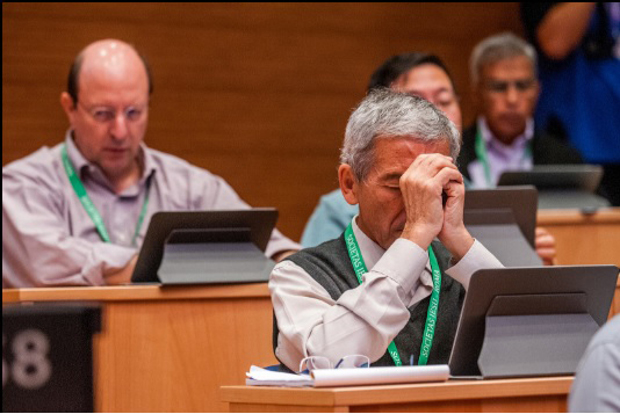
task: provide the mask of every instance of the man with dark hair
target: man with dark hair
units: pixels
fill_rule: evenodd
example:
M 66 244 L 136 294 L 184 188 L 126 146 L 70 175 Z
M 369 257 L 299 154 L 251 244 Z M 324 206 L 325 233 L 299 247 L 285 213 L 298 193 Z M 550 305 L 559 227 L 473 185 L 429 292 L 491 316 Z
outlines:
M 245 209 L 249 207 L 223 179 L 178 158 L 146 147 L 143 141 L 147 125 L 152 84 L 145 60 L 127 43 L 110 39 L 94 42 L 82 51 L 72 66 L 67 92 L 62 92 L 60 101 L 71 125 L 63 142 L 52 148 L 45 147 L 30 155 L 3 167 L 2 262 L 3 287 L 23 287 L 61 285 L 98 285 L 129 282 L 151 215 L 160 211 Z M 299 247 L 275 229 L 265 253 L 276 260 Z
M 445 364 L 448 360 L 465 292 L 472 274 L 480 268 L 502 267 L 496 258 L 469 234 L 463 223 L 464 188 L 462 176 L 454 163 L 460 149 L 460 137 L 457 128 L 441 111 L 424 99 L 383 87 L 370 92 L 348 119 L 338 172 L 340 190 L 348 203 L 359 204 L 359 212 L 339 237 L 316 247 L 302 250 L 276 265 L 271 275 L 269 284 L 276 322 L 274 329 L 274 352 L 279 361 L 292 371 L 298 371 L 306 358 L 325 358 L 332 367 L 347 355 L 365 355 L 373 365 Z
M 367 87 L 367 92 L 381 87 L 390 88 L 397 80 L 402 79 L 402 75 L 407 73 L 416 67 L 426 64 L 434 65 L 443 70 L 447 76 L 456 95 L 456 89 L 449 71 L 441 59 L 435 55 L 419 52 L 409 52 L 393 56 L 389 58 L 373 72 Z

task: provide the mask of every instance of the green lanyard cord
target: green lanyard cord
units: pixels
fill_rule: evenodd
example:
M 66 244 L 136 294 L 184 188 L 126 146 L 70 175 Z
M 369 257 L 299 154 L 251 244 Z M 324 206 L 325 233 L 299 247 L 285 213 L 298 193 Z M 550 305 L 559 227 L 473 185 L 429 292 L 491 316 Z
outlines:
M 475 150 L 477 157 L 483 166 L 486 183 L 488 188 L 494 188 L 495 186 L 492 181 L 491 176 L 486 147 L 484 142 L 482 138 L 480 130 L 478 129 L 475 139 Z
M 418 365 L 427 365 L 428 359 L 433 341 L 438 313 L 439 297 L 441 285 L 441 272 L 435 255 L 431 246 L 429 245 L 428 250 L 433 282 L 433 288 L 427 312 L 427 317 L 418 361 Z M 350 222 L 345 232 L 345 240 L 349 256 L 360 286 L 363 282 L 362 276 L 368 271 L 364 261 Z M 396 366 L 403 366 L 402 361 L 393 340 L 388 347 L 388 351 Z
M 72 164 L 67 153 L 66 145 L 63 145 L 61 151 L 63 164 L 69 180 L 77 196 L 85 210 L 93 222 L 101 238 L 105 242 L 110 243 L 110 237 L 105 227 L 103 219 L 93 203 Z M 150 185 L 150 177 L 147 183 L 147 187 L 144 201 L 132 240 L 132 246 L 136 246 L 136 242 L 140 229 L 145 218 L 149 201 Z
M 496 186 L 493 182 L 491 175 L 490 168 L 490 164 L 488 160 L 488 156 L 486 146 L 481 134 L 480 129 L 478 129 L 476 133 L 475 140 L 475 148 L 476 156 L 483 166 L 486 183 L 488 188 L 495 188 Z M 531 142 L 525 147 L 525 152 L 523 158 L 528 158 L 532 156 Z

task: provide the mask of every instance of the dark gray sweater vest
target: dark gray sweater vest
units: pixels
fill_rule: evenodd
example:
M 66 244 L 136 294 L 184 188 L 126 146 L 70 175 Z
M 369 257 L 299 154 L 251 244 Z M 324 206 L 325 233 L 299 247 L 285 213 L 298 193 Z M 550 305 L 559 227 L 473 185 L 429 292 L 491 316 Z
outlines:
M 337 300 L 345 291 L 360 286 L 349 258 L 343 234 L 337 239 L 331 240 L 313 248 L 305 249 L 287 258 L 302 268 L 314 279 L 325 288 L 333 300 Z M 433 242 L 432 246 L 439 263 L 442 274 L 442 279 L 439 303 L 438 316 L 434 339 L 427 364 L 447 364 L 454 338 L 465 293 L 463 286 L 445 273 L 451 256 L 447 250 L 438 242 Z M 410 319 L 394 340 L 399 353 L 404 364 L 408 365 L 412 354 L 416 365 L 419 355 L 430 297 L 428 297 L 409 308 Z M 375 366 L 389 366 L 395 364 L 387 351 L 379 360 L 371 364 Z M 277 322 L 274 316 L 274 324 L 273 343 L 274 351 L 277 344 L 278 331 Z

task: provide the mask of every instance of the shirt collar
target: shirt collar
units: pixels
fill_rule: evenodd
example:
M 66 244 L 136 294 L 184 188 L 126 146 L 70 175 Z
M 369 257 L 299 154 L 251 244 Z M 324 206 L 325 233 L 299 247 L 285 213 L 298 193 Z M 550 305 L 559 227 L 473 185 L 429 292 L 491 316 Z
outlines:
M 105 175 L 97 165 L 87 160 L 83 155 L 75 143 L 73 136 L 73 132 L 70 128 L 66 133 L 65 138 L 65 143 L 69 159 L 82 180 L 88 176 L 100 180 L 109 185 L 108 181 Z M 142 174 L 138 184 L 141 185 L 157 170 L 157 163 L 155 163 L 147 146 L 142 141 L 138 155 L 138 161 L 142 167 Z
M 352 228 L 360 249 L 365 264 L 368 270 L 372 269 L 385 252 L 385 250 L 371 239 L 361 230 L 357 224 L 357 216 L 356 214 L 352 220 Z
M 526 126 L 524 132 L 515 139 L 512 145 L 508 146 L 495 137 L 488 126 L 486 120 L 483 116 L 479 116 L 477 120 L 477 126 L 480 133 L 487 146 L 491 146 L 496 149 L 500 150 L 503 149 L 507 150 L 513 148 L 523 147 L 533 139 L 534 133 L 534 123 L 531 117 L 526 120 Z

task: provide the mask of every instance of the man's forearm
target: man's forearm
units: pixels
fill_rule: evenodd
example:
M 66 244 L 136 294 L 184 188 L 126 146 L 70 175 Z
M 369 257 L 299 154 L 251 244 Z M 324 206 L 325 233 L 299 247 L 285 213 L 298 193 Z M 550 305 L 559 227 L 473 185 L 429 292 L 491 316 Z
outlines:
M 549 58 L 559 60 L 564 58 L 574 50 L 580 43 L 588 28 L 592 13 L 597 3 L 563 3 L 555 6 L 549 11 L 540 24 L 536 32 L 537 39 L 541 49 Z
M 119 270 L 110 272 L 104 275 L 105 284 L 112 285 L 126 284 L 131 282 L 131 277 L 135 268 L 137 261 L 138 256 L 136 254 L 124 267 Z

